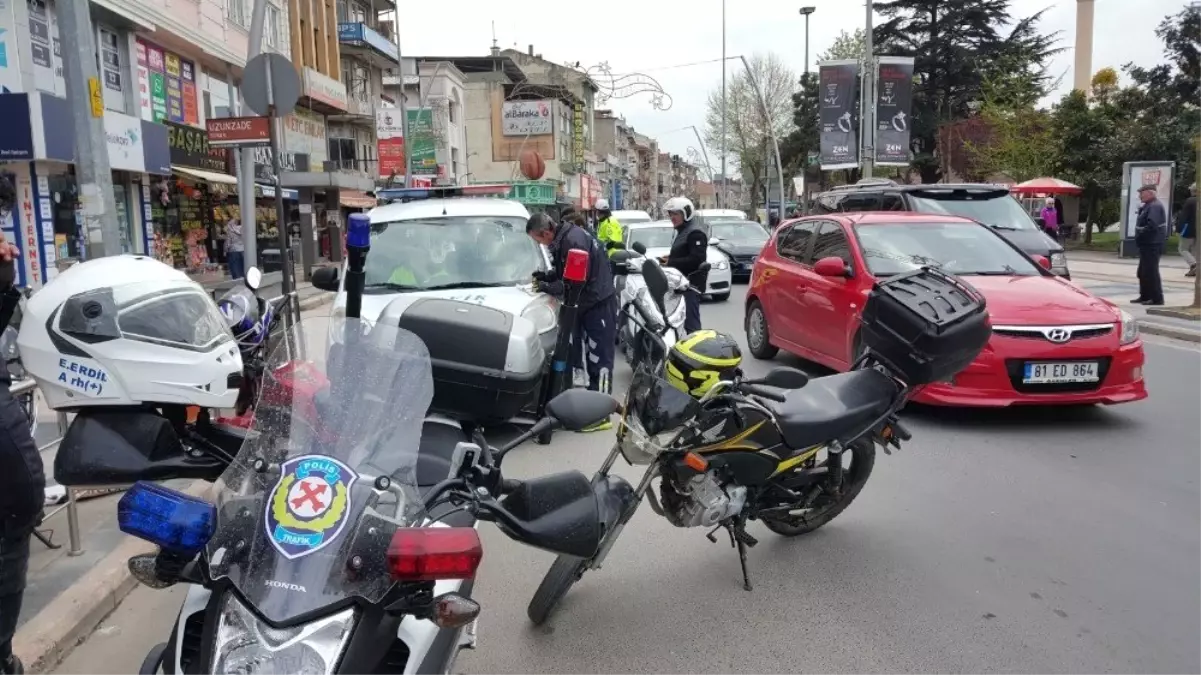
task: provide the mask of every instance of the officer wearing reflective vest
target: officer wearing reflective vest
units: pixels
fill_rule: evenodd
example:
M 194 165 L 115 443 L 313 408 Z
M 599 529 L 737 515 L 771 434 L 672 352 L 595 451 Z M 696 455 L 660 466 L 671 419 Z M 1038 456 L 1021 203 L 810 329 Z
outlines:
M 618 250 L 624 249 L 624 234 L 621 225 L 612 215 L 608 201 L 604 199 L 598 199 L 595 205 L 598 221 L 596 233 L 597 237 L 607 250 L 607 254 L 611 256 Z

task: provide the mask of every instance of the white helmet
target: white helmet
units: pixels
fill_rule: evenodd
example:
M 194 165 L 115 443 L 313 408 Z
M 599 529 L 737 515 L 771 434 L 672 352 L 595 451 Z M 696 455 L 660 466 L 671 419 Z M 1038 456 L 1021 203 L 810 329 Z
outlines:
M 668 215 L 673 212 L 681 212 L 685 221 L 691 221 L 695 213 L 693 204 L 689 198 L 682 197 L 675 197 L 670 199 L 664 204 L 663 209 Z
M 594 210 L 603 211 L 609 211 L 610 207 L 608 201 L 603 198 L 598 198 L 595 203 Z
M 203 288 L 182 272 L 145 256 L 122 255 L 95 259 L 69 267 L 27 300 L 17 341 L 25 369 L 39 384 L 49 406 L 54 409 L 90 406 L 180 404 L 216 408 L 234 407 L 243 366 L 239 350 L 216 305 Z

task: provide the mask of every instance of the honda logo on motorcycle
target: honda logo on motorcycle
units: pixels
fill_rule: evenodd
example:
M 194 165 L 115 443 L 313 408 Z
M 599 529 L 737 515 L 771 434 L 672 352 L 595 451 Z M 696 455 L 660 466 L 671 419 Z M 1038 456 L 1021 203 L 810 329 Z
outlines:
M 359 476 L 351 468 L 336 459 L 319 455 L 307 455 L 288 460 L 281 467 L 281 477 L 275 486 L 267 503 L 265 517 L 266 532 L 273 546 L 287 559 L 296 559 L 324 548 L 338 537 L 345 525 L 350 507 L 350 489 Z
M 1050 341 L 1056 343 L 1064 343 L 1070 340 L 1072 336 L 1072 332 L 1070 330 L 1062 328 L 1055 328 L 1044 331 L 1044 336 Z

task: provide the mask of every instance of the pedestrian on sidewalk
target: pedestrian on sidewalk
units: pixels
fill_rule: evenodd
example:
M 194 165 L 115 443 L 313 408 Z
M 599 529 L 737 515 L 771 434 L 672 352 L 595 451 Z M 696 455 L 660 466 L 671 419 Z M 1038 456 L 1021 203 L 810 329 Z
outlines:
M 42 460 L 30 431 L 28 420 L 18 401 L 9 392 L 10 379 L 7 369 L 0 368 L 0 490 L 0 673 L 7 675 L 25 672 L 22 663 L 12 652 L 12 643 L 21 609 L 30 553 L 30 540 L 35 527 L 40 522 L 45 498 L 45 480 Z M 14 286 L 17 249 L 0 235 L 0 331 L 7 327 L 22 295 Z M 0 215 L 6 214 L 14 201 L 15 193 L 7 180 L 0 176 Z
M 1179 234 L 1179 251 L 1181 256 L 1190 267 L 1184 276 L 1195 277 L 1197 273 L 1198 263 L 1196 256 L 1197 252 L 1197 206 L 1196 183 L 1189 185 L 1190 195 L 1186 201 L 1177 219 L 1177 230 Z
M 1056 208 L 1054 197 L 1047 197 L 1043 208 L 1040 213 L 1040 216 L 1043 220 L 1045 229 L 1048 234 L 1058 241 L 1060 240 L 1060 221 L 1059 212 Z
M 1140 292 L 1139 297 L 1133 300 L 1131 304 L 1156 305 L 1164 305 L 1164 296 L 1159 265 L 1167 235 L 1167 214 L 1164 206 L 1157 196 L 1157 185 L 1143 185 L 1138 191 L 1139 198 L 1142 204 L 1137 211 L 1135 229 L 1135 243 L 1139 251 L 1138 275 Z
M 243 278 L 245 274 L 243 230 L 240 221 L 236 216 L 227 220 L 225 238 L 227 262 L 231 279 L 237 280 Z

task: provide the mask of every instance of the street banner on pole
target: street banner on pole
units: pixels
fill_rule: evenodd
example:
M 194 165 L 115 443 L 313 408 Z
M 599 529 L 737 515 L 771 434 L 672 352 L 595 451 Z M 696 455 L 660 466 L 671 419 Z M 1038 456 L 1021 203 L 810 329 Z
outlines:
M 857 103 L 859 91 L 859 63 L 854 60 L 839 60 L 819 63 L 820 159 L 822 170 L 833 170 L 859 167 L 859 147 L 857 113 Z
M 878 63 L 875 110 L 876 134 L 874 146 L 876 166 L 909 166 L 910 121 L 913 85 L 914 61 L 913 57 L 879 56 Z

